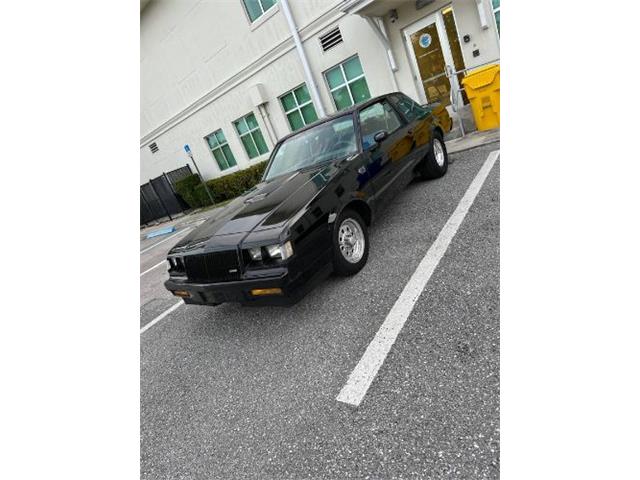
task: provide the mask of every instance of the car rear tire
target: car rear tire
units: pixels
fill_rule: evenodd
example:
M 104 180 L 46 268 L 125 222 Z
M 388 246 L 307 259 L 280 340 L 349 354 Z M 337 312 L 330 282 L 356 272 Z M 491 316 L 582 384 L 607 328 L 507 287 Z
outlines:
M 334 265 L 334 272 L 341 276 L 348 276 L 353 275 L 360 271 L 367 262 L 369 250 L 368 231 L 366 224 L 360 215 L 353 210 L 347 209 L 335 220 L 333 235 Z
M 445 144 L 440 133 L 438 132 L 434 132 L 431 144 L 429 151 L 423 160 L 418 169 L 421 179 L 425 180 L 439 178 L 446 174 L 448 167 L 448 155 Z

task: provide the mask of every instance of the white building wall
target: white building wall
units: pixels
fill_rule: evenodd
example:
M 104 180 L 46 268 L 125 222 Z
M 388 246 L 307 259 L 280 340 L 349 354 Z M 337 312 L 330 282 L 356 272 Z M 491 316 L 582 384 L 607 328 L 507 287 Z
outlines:
M 263 84 L 268 100 L 266 107 L 278 138 L 291 132 L 277 97 L 305 82 L 304 73 L 279 4 L 251 26 L 240 0 L 152 0 L 141 14 L 141 183 L 189 162 L 182 145 L 188 143 L 204 177 L 208 179 L 235 171 L 268 158 L 268 153 L 250 161 L 232 124 L 234 120 L 250 112 L 254 113 L 270 151 L 273 145 L 258 109 L 253 106 L 248 95 L 249 89 L 258 82 Z M 340 11 L 344 3 L 340 0 L 289 0 L 325 110 L 330 114 L 336 111 L 322 72 L 355 54 L 359 55 L 372 97 L 394 90 L 385 51 L 365 20 L 357 15 L 348 15 Z M 454 12 L 460 35 L 471 34 L 472 43 L 461 43 L 467 68 L 499 57 L 497 34 L 494 27 L 481 30 L 475 0 L 453 0 Z M 399 69 L 396 76 L 400 90 L 419 99 L 401 29 L 449 3 L 441 0 L 415 11 L 415 1 L 407 2 L 398 7 L 398 21 L 385 23 Z M 203 137 L 222 128 L 239 166 L 221 173 Z M 318 37 L 339 24 L 344 42 L 323 53 Z M 494 22 L 488 0 L 483 0 L 486 4 L 488 22 Z M 154 141 L 160 150 L 153 155 L 148 147 Z M 480 48 L 481 56 L 473 58 L 471 51 Z
M 239 0 L 226 0 L 221 2 L 186 0 L 180 2 L 162 0 L 150 4 L 143 12 L 141 28 L 141 69 L 142 83 L 141 106 L 141 183 L 189 162 L 182 146 L 188 142 L 204 178 L 210 178 L 229 173 L 267 159 L 269 153 L 250 161 L 231 122 L 251 112 L 255 114 L 270 151 L 273 146 L 260 113 L 251 103 L 248 92 L 252 85 L 262 82 L 269 100 L 266 107 L 278 138 L 291 132 L 277 97 L 305 82 L 304 73 L 283 15 L 278 5 L 251 27 Z M 359 54 L 371 93 L 375 96 L 392 90 L 390 73 L 376 37 L 362 18 L 341 13 L 341 0 L 289 0 L 326 112 L 332 113 L 336 111 L 322 72 L 355 54 Z M 206 144 L 204 137 L 221 127 L 239 166 L 221 172 Z M 341 28 L 344 42 L 326 52 L 322 51 L 318 37 L 338 24 Z M 152 155 L 148 145 L 154 141 L 160 150 Z

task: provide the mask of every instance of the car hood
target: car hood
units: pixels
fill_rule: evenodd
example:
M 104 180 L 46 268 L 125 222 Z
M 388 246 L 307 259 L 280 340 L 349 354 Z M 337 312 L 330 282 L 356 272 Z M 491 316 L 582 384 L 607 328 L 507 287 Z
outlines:
M 214 215 L 179 242 L 170 253 L 183 252 L 202 247 L 211 246 L 215 243 L 236 243 L 252 231 L 286 227 L 293 216 L 308 204 L 339 170 L 334 164 L 326 164 L 315 168 L 282 175 L 266 182 L 262 182 L 214 213 Z

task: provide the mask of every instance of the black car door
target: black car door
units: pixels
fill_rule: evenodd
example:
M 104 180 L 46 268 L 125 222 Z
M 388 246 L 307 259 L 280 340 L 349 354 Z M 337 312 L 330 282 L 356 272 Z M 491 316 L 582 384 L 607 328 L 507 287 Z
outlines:
M 409 97 L 401 93 L 395 93 L 388 96 L 391 102 L 402 115 L 412 126 L 411 130 L 414 144 L 414 153 L 416 161 L 420 161 L 429 151 L 431 142 L 432 130 L 434 123 L 433 115 L 431 109 L 420 106 Z
M 412 167 L 414 163 L 412 157 L 414 146 L 410 125 L 401 117 L 387 100 L 382 100 L 361 109 L 358 114 L 362 145 L 366 157 L 365 166 L 367 176 L 372 180 L 376 203 L 384 202 L 395 195 L 411 177 Z

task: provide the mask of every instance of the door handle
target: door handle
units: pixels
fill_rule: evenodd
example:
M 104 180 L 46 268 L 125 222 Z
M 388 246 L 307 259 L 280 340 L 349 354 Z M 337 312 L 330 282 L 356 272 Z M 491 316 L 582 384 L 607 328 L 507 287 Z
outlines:
M 454 71 L 452 67 L 450 67 L 452 66 L 447 64 L 445 67 L 445 73 L 447 77 L 447 78 L 451 78 L 453 75 L 453 71 Z

